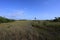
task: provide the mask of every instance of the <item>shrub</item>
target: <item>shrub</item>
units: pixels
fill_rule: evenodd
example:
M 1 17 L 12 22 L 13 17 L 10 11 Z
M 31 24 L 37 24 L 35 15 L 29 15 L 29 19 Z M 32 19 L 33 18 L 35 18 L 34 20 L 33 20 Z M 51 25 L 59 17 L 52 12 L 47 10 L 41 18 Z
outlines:
M 35 27 L 39 28 L 40 26 L 40 21 L 36 20 L 33 20 L 31 24 L 34 28 Z

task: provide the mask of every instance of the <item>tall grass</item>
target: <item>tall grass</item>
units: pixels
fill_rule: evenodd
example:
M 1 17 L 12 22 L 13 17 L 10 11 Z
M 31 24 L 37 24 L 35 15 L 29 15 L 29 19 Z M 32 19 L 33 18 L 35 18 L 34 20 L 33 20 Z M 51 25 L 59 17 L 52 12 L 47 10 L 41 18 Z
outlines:
M 10 23 L 4 23 L 0 24 L 0 40 L 60 40 L 60 23 L 59 22 L 55 22 L 43 21 L 35 20 L 37 21 L 17 21 Z
M 55 22 L 45 21 L 41 22 L 43 21 L 37 22 L 39 21 L 33 21 L 32 23 L 32 27 L 36 28 L 34 29 L 37 30 L 41 39 L 42 40 L 60 40 L 60 22 Z

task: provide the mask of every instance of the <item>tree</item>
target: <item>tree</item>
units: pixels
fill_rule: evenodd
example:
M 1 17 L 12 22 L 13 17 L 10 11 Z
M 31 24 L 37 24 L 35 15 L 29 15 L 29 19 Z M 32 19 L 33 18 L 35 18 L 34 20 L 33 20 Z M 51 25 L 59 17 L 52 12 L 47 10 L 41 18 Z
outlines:
M 55 17 L 56 18 L 52 20 L 55 22 L 60 22 L 60 17 Z
M 15 20 L 10 19 L 3 17 L 0 16 L 0 23 L 5 23 L 15 21 Z
M 36 20 L 38 18 L 35 17 L 34 19 Z

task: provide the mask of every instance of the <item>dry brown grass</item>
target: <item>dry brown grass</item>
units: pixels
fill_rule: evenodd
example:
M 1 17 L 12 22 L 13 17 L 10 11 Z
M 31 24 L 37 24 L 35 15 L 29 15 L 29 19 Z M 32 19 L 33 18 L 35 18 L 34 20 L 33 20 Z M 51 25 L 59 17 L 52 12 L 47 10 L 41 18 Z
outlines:
M 59 30 L 55 30 L 54 28 L 50 27 L 41 27 L 40 25 L 40 28 L 32 27 L 30 23 L 32 22 L 30 21 L 15 21 L 17 22 L 5 23 L 0 24 L 0 40 L 59 40 L 60 38 L 60 34 Z M 57 27 L 57 29 L 58 29 L 58 28 Z

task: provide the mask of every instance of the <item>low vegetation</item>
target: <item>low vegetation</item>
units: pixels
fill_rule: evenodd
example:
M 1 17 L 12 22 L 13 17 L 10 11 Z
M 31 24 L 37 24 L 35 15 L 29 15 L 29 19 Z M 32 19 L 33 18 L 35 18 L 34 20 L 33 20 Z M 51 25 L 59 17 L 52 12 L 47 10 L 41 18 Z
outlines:
M 12 22 L 16 20 L 10 19 L 3 17 L 0 16 L 0 23 L 3 23 Z
M 60 18 L 56 18 L 58 19 L 48 20 L 49 21 L 43 20 L 45 21 L 34 20 L 31 24 L 34 29 L 35 27 L 35 31 L 36 29 L 39 34 L 38 38 L 40 39 L 38 40 L 60 40 L 60 20 L 59 22 Z
M 16 20 L 14 20 L 13 21 L 9 19 L 9 21 L 6 18 L 0 18 L 1 21 L 1 24 L 0 24 L 0 40 L 60 40 L 60 21 L 56 21 L 56 20 L 60 20 L 58 17 L 57 19 L 49 20 L 47 21 L 47 20 L 36 20 L 36 17 L 35 20 L 18 20 L 16 21 Z M 3 23 L 2 20 L 3 20 Z M 5 20 L 7 20 L 5 21 Z M 7 23 L 6 22 L 7 21 Z M 4 19 L 4 20 L 3 19 Z M 13 22 L 14 21 L 14 22 Z

